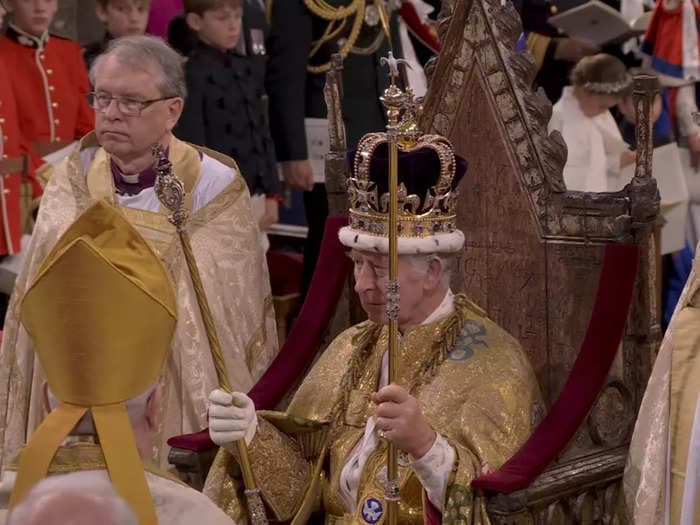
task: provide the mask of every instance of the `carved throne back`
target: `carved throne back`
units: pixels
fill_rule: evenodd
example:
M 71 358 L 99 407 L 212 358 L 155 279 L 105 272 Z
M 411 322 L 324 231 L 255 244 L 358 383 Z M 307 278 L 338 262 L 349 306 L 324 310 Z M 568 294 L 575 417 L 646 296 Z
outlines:
M 552 107 L 543 93 L 534 93 L 530 87 L 536 71 L 530 56 L 513 51 L 521 30 L 520 18 L 510 3 L 499 0 L 444 0 L 440 27 L 443 49 L 431 72 L 430 86 L 422 118 L 422 129 L 449 137 L 458 153 L 467 159 L 470 167 L 460 186 L 459 219 L 467 240 L 454 285 L 483 307 L 491 318 L 520 340 L 534 365 L 544 398 L 551 404 L 558 394 L 577 355 L 587 327 L 597 287 L 603 249 L 607 243 L 636 242 L 641 246 L 642 257 L 630 318 L 622 346 L 601 393 L 588 418 L 563 455 L 567 460 L 627 444 L 660 338 L 656 292 L 656 252 L 652 229 L 658 209 L 658 197 L 654 180 L 639 181 L 616 193 L 597 194 L 565 191 L 562 175 L 567 149 L 559 134 L 546 134 Z

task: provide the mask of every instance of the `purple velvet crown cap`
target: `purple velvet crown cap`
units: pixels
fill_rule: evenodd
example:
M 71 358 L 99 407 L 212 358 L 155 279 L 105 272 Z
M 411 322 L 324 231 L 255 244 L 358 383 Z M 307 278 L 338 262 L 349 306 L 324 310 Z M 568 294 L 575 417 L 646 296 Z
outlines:
M 432 149 L 423 147 L 409 152 L 398 152 L 398 182 L 404 184 L 409 195 L 414 194 L 418 196 L 423 200 L 429 189 L 437 184 L 440 176 L 441 165 L 437 153 Z M 388 185 L 389 173 L 388 144 L 383 142 L 375 150 L 370 163 L 369 177 L 376 185 L 380 196 L 389 191 Z M 454 178 L 451 182 L 451 189 L 454 191 L 466 173 L 468 165 L 467 160 L 455 154 L 456 165 Z M 354 161 L 358 151 L 354 149 L 347 152 L 347 158 L 352 176 L 357 176 L 354 172 Z

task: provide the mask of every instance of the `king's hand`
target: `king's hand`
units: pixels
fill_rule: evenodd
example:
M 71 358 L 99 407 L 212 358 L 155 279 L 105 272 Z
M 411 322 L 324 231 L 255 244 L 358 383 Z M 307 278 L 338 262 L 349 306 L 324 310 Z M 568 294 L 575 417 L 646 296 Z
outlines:
M 402 386 L 391 384 L 382 388 L 376 393 L 372 395 L 372 400 L 377 406 L 377 412 L 376 427 L 384 438 L 391 442 L 399 449 L 409 454 L 415 459 L 420 459 L 430 450 L 436 438 L 436 433 L 423 414 L 417 399 L 413 396 Z
M 245 394 L 240 392 L 228 393 L 218 389 L 210 392 L 208 409 L 209 419 L 209 432 L 211 440 L 216 444 L 228 449 L 234 442 L 245 439 L 247 446 L 251 443 L 257 428 L 257 417 L 253 401 Z

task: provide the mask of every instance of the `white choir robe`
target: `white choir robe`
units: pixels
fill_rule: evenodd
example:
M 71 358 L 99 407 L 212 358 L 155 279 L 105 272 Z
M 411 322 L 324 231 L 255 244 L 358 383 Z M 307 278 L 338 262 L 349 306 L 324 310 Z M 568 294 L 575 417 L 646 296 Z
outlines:
M 600 192 L 610 191 L 609 178 L 619 178 L 621 153 L 630 149 L 623 140 L 618 127 L 611 114 L 607 111 L 602 114 L 592 118 L 585 116 L 581 110 L 577 100 L 574 96 L 572 87 L 565 87 L 561 99 L 554 105 L 548 131 L 560 131 L 568 149 L 567 161 L 564 170 L 564 181 L 567 189 L 577 191 Z

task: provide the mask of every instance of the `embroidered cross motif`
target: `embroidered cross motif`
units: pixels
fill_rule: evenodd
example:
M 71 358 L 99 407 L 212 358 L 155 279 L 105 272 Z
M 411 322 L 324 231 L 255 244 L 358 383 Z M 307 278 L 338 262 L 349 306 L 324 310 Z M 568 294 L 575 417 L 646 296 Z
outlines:
M 487 334 L 485 326 L 478 322 L 473 320 L 467 320 L 464 325 L 462 334 L 458 337 L 454 348 L 448 354 L 448 359 L 456 361 L 464 361 L 472 357 L 474 353 L 474 347 L 477 345 L 482 345 L 488 349 L 488 343 L 483 339 Z

